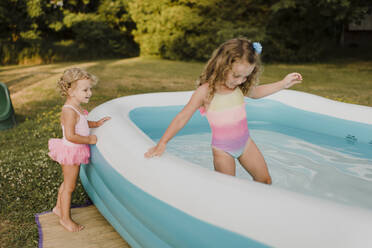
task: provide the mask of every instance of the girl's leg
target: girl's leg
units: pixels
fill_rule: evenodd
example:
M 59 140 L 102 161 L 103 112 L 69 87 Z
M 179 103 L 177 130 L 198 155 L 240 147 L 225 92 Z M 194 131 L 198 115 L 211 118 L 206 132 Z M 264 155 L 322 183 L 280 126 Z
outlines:
M 60 205 L 61 200 L 61 196 L 63 189 L 63 182 L 62 182 L 59 188 L 58 193 L 56 206 L 53 209 L 53 213 L 60 217 L 61 215 L 60 210 L 61 212 L 60 208 L 61 210 L 61 203 Z
M 273 183 L 272 182 L 266 163 L 261 153 L 256 145 L 252 139 L 250 138 L 247 142 L 246 146 L 243 153 L 238 159 L 241 164 L 245 169 L 253 178 L 253 180 L 259 182 L 269 184 Z
M 61 213 L 60 220 L 60 224 L 64 226 L 68 231 L 74 232 L 82 230 L 84 227 L 76 223 L 71 219 L 70 210 L 71 201 L 71 197 L 76 185 L 76 183 L 80 168 L 80 165 L 62 165 L 63 174 L 64 178 L 63 186 L 60 199 L 60 207 Z
M 235 176 L 235 169 L 236 171 L 235 165 L 235 161 L 233 157 L 227 153 L 217 148 L 213 147 L 212 146 L 213 157 L 213 161 L 215 170 L 222 173 L 229 175 Z

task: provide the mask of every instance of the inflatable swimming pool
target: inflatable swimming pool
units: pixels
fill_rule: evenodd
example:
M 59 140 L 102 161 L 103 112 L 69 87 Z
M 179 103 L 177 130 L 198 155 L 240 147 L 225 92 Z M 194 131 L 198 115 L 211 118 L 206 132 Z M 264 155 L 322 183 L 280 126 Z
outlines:
M 372 247 L 372 208 L 353 206 L 298 193 L 273 186 L 269 186 L 243 179 L 224 175 L 207 169 L 167 152 L 160 158 L 144 159 L 144 152 L 155 143 L 151 138 L 161 135 L 173 117 L 188 100 L 193 92 L 172 92 L 128 96 L 109 101 L 95 108 L 89 115 L 89 119 L 94 120 L 107 115 L 113 118 L 100 128 L 92 131 L 98 136 L 98 143 L 92 147 L 92 155 L 91 164 L 81 166 L 80 179 L 89 196 L 99 210 L 125 240 L 133 247 Z M 288 90 L 285 90 L 260 100 L 246 99 L 251 102 L 247 107 L 249 121 L 257 124 L 270 122 L 305 130 L 314 130 L 318 133 L 340 138 L 353 143 L 363 144 L 366 151 L 361 159 L 367 161 L 367 167 L 371 164 L 372 159 L 367 151 L 372 148 L 372 108 L 333 101 L 310 94 Z M 206 121 L 197 112 L 189 123 L 178 135 L 209 131 Z M 372 167 L 364 168 L 367 172 L 365 179 L 372 175 Z

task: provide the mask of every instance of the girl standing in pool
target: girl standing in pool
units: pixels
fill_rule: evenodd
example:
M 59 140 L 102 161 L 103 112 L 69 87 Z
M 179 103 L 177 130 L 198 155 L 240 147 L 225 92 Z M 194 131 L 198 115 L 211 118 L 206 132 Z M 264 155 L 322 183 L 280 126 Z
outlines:
M 105 117 L 97 121 L 87 121 L 87 111 L 81 108 L 81 103 L 88 103 L 92 94 L 91 87 L 97 83 L 97 78 L 82 69 L 76 68 L 65 70 L 58 82 L 58 86 L 61 92 L 61 95 L 66 97 L 66 101 L 62 108 L 61 117 L 61 123 L 63 134 L 63 139 L 50 139 L 48 143 L 49 149 L 49 156 L 61 165 L 64 179 L 59 188 L 56 206 L 53 208 L 53 212 L 59 217 L 60 224 L 69 231 L 74 232 L 82 230 L 84 227 L 76 223 L 71 219 L 70 208 L 72 191 L 74 191 L 81 164 L 85 164 L 89 163 L 90 151 L 89 144 L 96 144 L 98 138 L 94 135 L 89 135 L 90 131 L 89 128 L 96 128 L 102 125 L 106 121 L 111 117 Z
M 301 82 L 303 77 L 298 73 L 291 73 L 287 75 L 280 81 L 270 84 L 258 85 L 258 80 L 261 67 L 260 56 L 262 49 L 260 44 L 244 38 L 235 38 L 224 43 L 214 51 L 199 79 L 199 85 L 185 106 L 172 121 L 157 145 L 151 148 L 145 153 L 145 157 L 159 156 L 165 151 L 167 142 L 180 130 L 185 126 L 196 110 L 200 109 L 201 115 L 206 115 L 212 131 L 212 145 L 213 161 L 215 170 L 222 173 L 235 176 L 235 157 L 240 163 L 255 181 L 271 184 L 271 178 L 265 161 L 260 151 L 250 136 L 246 118 L 244 96 L 256 99 L 264 97 Z

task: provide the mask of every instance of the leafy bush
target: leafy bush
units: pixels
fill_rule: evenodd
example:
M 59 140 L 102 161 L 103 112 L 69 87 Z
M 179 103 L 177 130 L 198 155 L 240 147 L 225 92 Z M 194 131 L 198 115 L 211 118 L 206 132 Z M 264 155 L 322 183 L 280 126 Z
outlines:
M 264 41 L 265 49 L 264 58 L 269 61 L 276 61 L 299 62 L 320 60 L 325 56 L 329 50 L 339 46 L 339 42 L 344 26 L 353 20 L 358 20 L 364 16 L 368 11 L 368 7 L 364 0 L 337 0 L 333 1 L 321 0 L 323 1 L 315 0 L 306 1 L 298 0 L 281 0 L 270 6 L 271 12 L 268 17 L 266 29 L 266 36 Z
M 75 45 L 70 48 L 73 49 L 77 49 L 78 53 L 81 58 L 91 58 L 114 57 L 123 57 L 136 56 L 138 48 L 134 42 L 129 41 L 127 35 L 117 30 L 113 29 L 110 25 L 101 19 L 100 16 L 93 14 L 76 14 L 70 13 L 64 17 L 63 21 L 66 28 L 70 33 L 73 38 Z
M 138 55 L 138 46 L 133 40 L 131 32 L 135 26 L 127 11 L 126 0 L 112 0 L 97 1 L 93 0 L 75 1 L 58 1 L 66 5 L 55 5 L 57 1 L 41 0 L 30 1 L 22 0 L 17 1 L 9 0 L 1 0 L 0 5 L 0 40 L 1 44 L 0 55 L 0 64 L 29 63 L 49 63 L 55 61 L 118 57 L 129 57 Z M 68 45 L 59 45 L 64 40 L 74 40 Z
M 370 3 L 365 0 L 269 0 L 237 0 L 233 1 L 213 0 L 84 0 L 65 1 L 58 0 L 0 0 L 0 64 L 38 62 L 44 62 L 115 57 L 129 57 L 139 55 L 154 55 L 169 59 L 186 60 L 207 60 L 215 48 L 225 41 L 235 37 L 244 36 L 252 40 L 262 42 L 264 46 L 263 54 L 265 61 L 312 61 L 322 59 L 328 50 L 338 45 L 342 31 L 351 22 L 361 20 L 370 8 Z M 66 45 L 60 45 L 65 40 L 73 41 Z
M 156 55 L 164 58 L 190 60 L 188 59 L 204 60 L 208 59 L 212 51 L 223 42 L 234 37 L 244 36 L 256 41 L 261 41 L 265 48 L 263 54 L 265 61 L 312 61 L 322 58 L 328 49 L 337 45 L 344 25 L 353 20 L 357 20 L 364 16 L 368 8 L 364 0 L 338 0 L 332 1 L 324 0 L 320 1 L 316 0 L 306 1 L 299 0 L 253 1 L 193 0 L 180 0 L 176 1 L 168 0 L 155 1 L 149 0 L 139 0 L 129 2 L 129 12 L 137 27 L 133 32 L 136 42 L 140 44 L 141 55 Z
M 208 59 L 215 48 L 223 42 L 234 37 L 243 36 L 247 36 L 254 40 L 262 39 L 264 32 L 260 28 L 263 18 L 261 17 L 265 12 L 265 6 L 251 3 L 247 5 L 247 1 L 222 1 L 224 0 L 202 1 L 187 0 L 179 1 L 163 0 L 159 2 L 155 2 L 150 0 L 144 0 L 140 1 L 132 1 L 129 5 L 129 11 L 137 27 L 134 33 L 135 41 L 140 44 L 141 55 L 158 55 L 165 58 L 174 59 L 188 59 L 204 60 Z

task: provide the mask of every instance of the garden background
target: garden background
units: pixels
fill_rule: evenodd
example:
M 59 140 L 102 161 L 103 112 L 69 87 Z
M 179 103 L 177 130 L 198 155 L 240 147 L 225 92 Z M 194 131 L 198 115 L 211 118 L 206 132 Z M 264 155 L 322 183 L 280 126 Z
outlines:
M 59 114 L 63 102 L 56 89 L 56 81 L 64 70 L 73 66 L 79 66 L 98 76 L 100 81 L 93 91 L 93 97 L 86 107 L 89 111 L 95 106 L 116 97 L 149 92 L 194 90 L 196 81 L 213 50 L 221 43 L 233 37 L 243 36 L 262 43 L 264 72 L 261 78 L 262 84 L 279 80 L 289 72 L 296 71 L 303 75 L 305 81 L 292 89 L 308 92 L 343 102 L 372 106 L 372 40 L 368 38 L 372 31 L 363 31 L 364 38 L 350 40 L 350 24 L 360 24 L 371 12 L 371 6 L 365 0 L 229 0 L 27 0 L 0 0 L 0 81 L 5 83 L 9 88 L 16 114 L 18 126 L 0 133 L 0 247 L 38 247 L 38 235 L 34 214 L 49 210 L 54 206 L 58 187 L 62 180 L 60 168 L 47 155 L 47 140 L 52 137 L 61 137 Z M 80 182 L 73 196 L 73 204 L 84 204 L 88 198 Z

